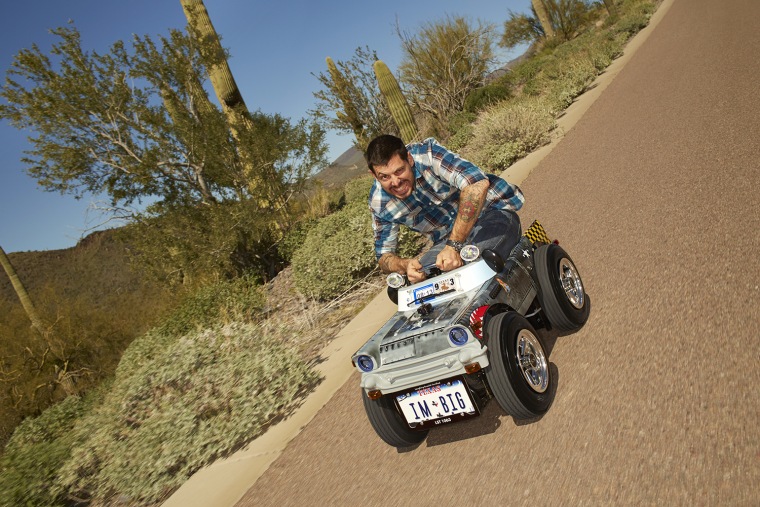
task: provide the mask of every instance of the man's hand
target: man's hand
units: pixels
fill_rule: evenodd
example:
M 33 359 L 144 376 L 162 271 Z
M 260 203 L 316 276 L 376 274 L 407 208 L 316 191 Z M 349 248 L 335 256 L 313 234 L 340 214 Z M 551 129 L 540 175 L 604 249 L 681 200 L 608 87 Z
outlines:
M 406 273 L 407 277 L 412 284 L 414 284 L 425 279 L 426 278 L 425 274 L 422 270 L 422 266 L 420 262 L 416 259 L 409 259 L 406 265 Z
M 436 258 L 436 266 L 443 271 L 450 271 L 463 265 L 463 262 L 459 254 L 455 249 L 447 245 L 441 251 Z
M 405 274 L 411 283 L 416 283 L 425 279 L 426 275 L 422 270 L 422 266 L 419 260 L 403 258 L 391 253 L 386 253 L 381 256 L 379 260 L 379 266 L 384 273 L 389 273 L 396 272 L 401 274 Z

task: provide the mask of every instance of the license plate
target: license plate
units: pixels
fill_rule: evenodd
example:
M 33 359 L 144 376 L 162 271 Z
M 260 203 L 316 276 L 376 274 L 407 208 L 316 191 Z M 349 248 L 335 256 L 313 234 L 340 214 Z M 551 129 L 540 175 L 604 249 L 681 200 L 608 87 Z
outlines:
M 447 279 L 442 279 L 434 283 L 431 283 L 414 290 L 413 294 L 413 298 L 417 303 L 421 303 L 420 299 L 433 295 L 438 294 L 452 290 L 454 287 L 454 278 L 449 278 Z
M 454 422 L 479 415 L 479 410 L 473 401 L 469 391 L 462 378 L 459 377 L 443 381 L 396 396 L 397 404 L 410 427 L 429 427 Z

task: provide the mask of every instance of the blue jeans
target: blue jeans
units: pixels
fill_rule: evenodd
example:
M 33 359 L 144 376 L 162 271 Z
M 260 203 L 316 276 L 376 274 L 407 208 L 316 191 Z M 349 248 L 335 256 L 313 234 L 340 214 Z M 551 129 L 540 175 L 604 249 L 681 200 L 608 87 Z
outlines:
M 520 238 L 522 233 L 520 221 L 518 215 L 513 211 L 497 209 L 487 209 L 479 218 L 466 240 L 464 244 L 475 244 L 480 250 L 491 249 L 496 251 L 505 261 Z M 420 262 L 423 267 L 434 265 L 438 254 L 445 246 L 446 238 L 437 243 L 421 257 Z

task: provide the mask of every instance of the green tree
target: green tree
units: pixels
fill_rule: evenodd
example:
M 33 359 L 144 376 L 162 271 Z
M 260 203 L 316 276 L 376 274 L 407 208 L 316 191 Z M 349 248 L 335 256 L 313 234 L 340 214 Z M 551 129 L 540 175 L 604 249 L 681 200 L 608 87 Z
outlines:
M 323 88 L 313 93 L 317 101 L 315 108 L 310 112 L 324 128 L 344 133 L 354 134 L 356 147 L 363 151 L 370 140 L 380 134 L 389 133 L 399 134 L 386 103 L 381 97 L 379 88 L 373 70 L 373 65 L 378 59 L 376 52 L 366 46 L 356 48 L 351 60 L 334 62 L 328 57 L 328 72 L 315 75 Z
M 461 111 L 467 96 L 472 90 L 484 84 L 484 80 L 493 61 L 493 29 L 491 25 L 479 23 L 474 26 L 463 17 L 450 16 L 440 21 L 428 23 L 412 34 L 404 32 L 397 25 L 397 33 L 401 41 L 403 55 L 403 59 L 399 69 L 401 81 L 408 86 L 413 105 L 434 119 L 434 129 L 445 134 L 450 116 Z
M 234 132 L 224 111 L 211 104 L 203 89 L 208 66 L 217 64 L 206 59 L 205 43 L 176 30 L 156 42 L 148 37 L 135 37 L 130 51 L 122 41 L 116 42 L 105 55 L 83 50 L 77 29 L 70 27 L 53 30 L 59 39 L 48 57 L 36 46 L 18 53 L 0 93 L 8 102 L 0 107 L 0 118 L 8 119 L 15 127 L 33 132 L 32 149 L 26 152 L 27 171 L 46 190 L 81 195 L 108 194 L 112 211 L 128 210 L 127 217 L 136 217 L 132 207 L 147 199 L 153 202 L 146 212 L 153 218 L 168 210 L 241 204 L 268 217 L 280 232 L 288 227 L 287 201 L 314 167 L 324 163 L 324 133 L 318 125 L 303 120 L 294 124 L 278 115 L 244 113 L 248 127 Z M 233 256 L 240 245 L 222 251 L 212 248 L 208 254 Z M 247 228 L 250 222 L 230 222 L 228 228 Z M 163 239 L 168 245 L 178 238 L 168 237 Z
M 576 36 L 578 32 L 588 21 L 589 4 L 584 0 L 533 0 L 532 10 L 532 16 L 521 13 L 509 12 L 509 17 L 505 22 L 503 27 L 504 31 L 499 42 L 500 47 L 512 48 L 522 43 L 532 43 L 557 38 L 561 40 L 569 40 Z

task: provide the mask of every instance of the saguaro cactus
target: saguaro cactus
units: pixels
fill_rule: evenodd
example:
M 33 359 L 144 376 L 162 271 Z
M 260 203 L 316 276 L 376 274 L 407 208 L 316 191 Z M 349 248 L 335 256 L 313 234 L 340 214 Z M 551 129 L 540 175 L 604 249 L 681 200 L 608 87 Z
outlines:
M 213 63 L 209 69 L 209 77 L 218 99 L 231 121 L 230 123 L 234 125 L 246 122 L 248 110 L 237 85 L 231 72 L 217 33 L 212 24 L 208 13 L 202 0 L 181 0 L 182 7 L 190 26 L 204 42 L 210 44 L 206 51 L 210 51 L 210 59 Z
M 378 59 L 374 64 L 373 67 L 381 92 L 387 103 L 390 111 L 394 119 L 400 130 L 403 141 L 407 143 L 417 140 L 418 136 L 418 129 L 407 101 L 403 94 L 397 81 L 385 63 Z
M 3 267 L 27 315 L 31 322 L 33 328 L 38 332 L 40 336 L 44 335 L 44 325 L 42 320 L 36 310 L 23 284 L 19 278 L 14 268 L 2 247 L 0 247 L 0 263 Z
M 544 31 L 546 38 L 549 39 L 554 37 L 555 33 L 551 23 L 551 20 L 546 7 L 542 0 L 532 0 L 532 5 L 535 12 Z
M 211 64 L 209 68 L 209 75 L 212 85 L 226 115 L 230 131 L 235 139 L 240 140 L 242 131 L 251 131 L 253 127 L 247 107 L 231 72 L 217 33 L 212 24 L 208 13 L 202 0 L 180 0 L 192 33 L 198 38 Z M 262 207 L 269 206 L 277 197 L 272 195 L 267 182 L 275 179 L 271 167 L 264 168 L 256 167 L 252 160 L 251 152 L 244 143 L 239 143 L 239 149 L 250 193 L 257 198 Z M 200 95 L 200 91 L 192 95 Z

